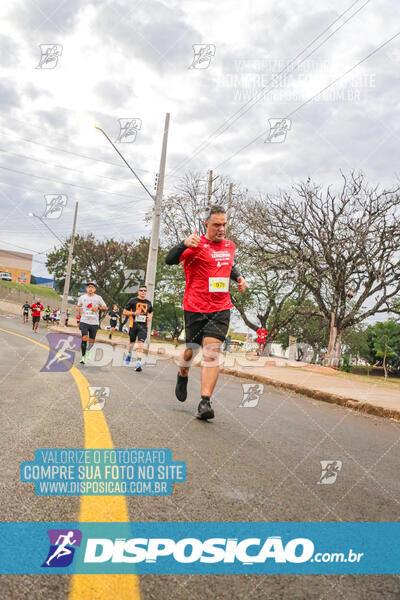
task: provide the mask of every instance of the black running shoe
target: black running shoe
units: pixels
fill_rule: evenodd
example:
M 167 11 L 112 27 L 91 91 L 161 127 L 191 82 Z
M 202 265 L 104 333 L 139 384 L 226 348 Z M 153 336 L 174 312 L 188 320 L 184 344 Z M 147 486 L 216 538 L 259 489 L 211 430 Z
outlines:
M 175 392 L 177 398 L 180 402 L 184 402 L 186 400 L 187 396 L 187 390 L 188 376 L 184 377 L 179 374 L 178 372 L 177 377 L 177 381 L 176 385 Z
M 202 397 L 198 407 L 198 414 L 195 416 L 199 419 L 206 420 L 214 418 L 215 414 L 213 408 L 212 408 L 210 399 L 207 397 Z

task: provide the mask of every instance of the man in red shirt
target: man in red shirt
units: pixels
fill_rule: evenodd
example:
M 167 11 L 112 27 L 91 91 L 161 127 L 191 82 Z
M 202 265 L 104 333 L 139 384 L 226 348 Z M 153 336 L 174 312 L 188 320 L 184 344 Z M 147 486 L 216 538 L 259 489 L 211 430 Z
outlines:
M 262 327 L 257 330 L 257 342 L 259 346 L 258 353 L 257 351 L 258 356 L 261 356 L 263 352 L 267 336 L 268 336 L 268 332 L 266 328 Z
M 41 312 L 44 308 L 41 302 L 39 297 L 36 302 L 31 305 L 32 315 L 32 321 L 33 325 L 32 328 L 34 332 L 37 332 L 41 314 Z
M 175 394 L 179 401 L 184 402 L 187 396 L 187 385 L 190 362 L 198 350 L 202 345 L 204 365 L 201 376 L 201 399 L 198 409 L 197 417 L 206 420 L 214 417 L 214 411 L 211 405 L 211 397 L 219 374 L 218 357 L 229 328 L 230 310 L 233 306 L 230 298 L 229 287 L 230 279 L 236 280 L 240 293 L 246 290 L 246 281 L 239 273 L 234 265 L 235 244 L 225 238 L 226 220 L 225 209 L 219 206 L 212 206 L 206 221 L 206 235 L 197 236 L 197 230 L 182 242 L 170 250 L 165 259 L 169 265 L 182 263 L 186 279 L 186 285 L 183 303 L 186 339 L 186 347 L 178 374 Z

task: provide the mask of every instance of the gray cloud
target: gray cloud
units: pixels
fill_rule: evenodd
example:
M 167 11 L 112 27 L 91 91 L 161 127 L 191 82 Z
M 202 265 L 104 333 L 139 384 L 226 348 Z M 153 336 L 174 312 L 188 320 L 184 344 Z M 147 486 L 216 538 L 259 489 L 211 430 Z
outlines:
M 7 113 L 11 109 L 15 109 L 19 107 L 21 103 L 21 100 L 18 94 L 14 89 L 13 84 L 11 80 L 5 80 L 2 82 L 0 82 L 0 106 L 3 113 Z
M 19 28 L 24 30 L 25 35 L 32 40 L 46 35 L 46 39 L 38 39 L 37 43 L 60 43 L 55 39 L 71 31 L 76 25 L 80 16 L 80 11 L 83 7 L 80 0 L 64 0 L 56 3 L 51 0 L 35 0 L 35 2 L 28 5 L 24 4 L 13 6 L 9 17 L 10 23 Z M 100 5 L 102 2 L 92 1 L 92 5 Z
M 125 84 L 111 81 L 100 81 L 95 87 L 96 94 L 100 96 L 111 110 L 117 111 L 129 100 L 133 102 L 135 95 L 132 85 Z

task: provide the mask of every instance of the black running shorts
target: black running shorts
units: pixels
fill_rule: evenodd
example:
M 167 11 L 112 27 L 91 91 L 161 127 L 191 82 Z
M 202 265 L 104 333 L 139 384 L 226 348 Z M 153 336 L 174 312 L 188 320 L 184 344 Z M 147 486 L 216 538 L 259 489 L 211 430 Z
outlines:
M 117 319 L 110 319 L 110 326 L 111 328 L 115 328 L 117 324 Z
M 204 337 L 209 337 L 224 341 L 228 332 L 230 319 L 230 309 L 221 311 L 208 313 L 201 313 L 188 311 L 184 311 L 185 328 L 186 344 L 196 344 L 201 345 Z
M 40 316 L 32 316 L 32 322 L 35 323 L 40 321 Z
M 134 323 L 132 327 L 130 328 L 129 329 L 129 334 L 130 342 L 133 343 L 137 340 L 136 339 L 140 342 L 144 342 L 146 340 L 147 336 L 147 327 L 145 327 L 140 323 Z
M 99 326 L 94 324 L 88 324 L 81 321 L 79 324 L 79 328 L 82 334 L 82 336 L 89 336 L 89 338 L 94 340 L 96 336 Z

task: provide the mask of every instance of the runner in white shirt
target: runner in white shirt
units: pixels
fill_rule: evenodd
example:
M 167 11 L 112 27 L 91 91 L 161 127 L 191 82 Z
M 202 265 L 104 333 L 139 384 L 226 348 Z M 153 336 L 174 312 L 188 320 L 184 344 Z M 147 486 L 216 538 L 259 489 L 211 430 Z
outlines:
M 96 287 L 94 283 L 91 282 L 86 285 L 86 294 L 84 294 L 78 299 L 77 308 L 78 314 L 81 314 L 81 319 L 79 325 L 79 329 L 81 330 L 82 338 L 81 346 L 82 356 L 81 363 L 84 364 L 90 357 L 90 350 L 94 343 L 99 324 L 99 310 L 106 311 L 107 307 L 102 297 L 95 293 Z

